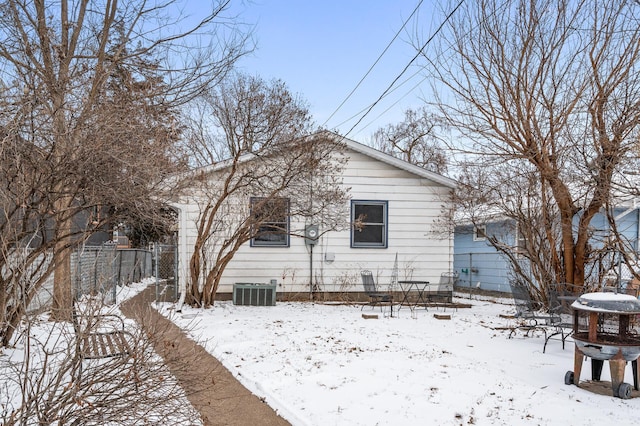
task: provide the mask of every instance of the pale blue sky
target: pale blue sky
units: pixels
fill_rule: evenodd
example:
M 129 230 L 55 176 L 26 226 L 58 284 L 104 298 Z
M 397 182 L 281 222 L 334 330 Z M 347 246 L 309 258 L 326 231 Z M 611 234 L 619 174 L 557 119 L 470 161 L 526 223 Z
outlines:
M 241 70 L 267 79 L 278 78 L 286 82 L 290 90 L 306 99 L 317 124 L 345 133 L 350 130 L 360 116 L 359 112 L 369 107 L 385 90 L 417 53 L 410 43 L 417 30 L 424 41 L 445 16 L 433 0 L 424 0 L 420 9 L 359 88 L 331 119 L 329 118 L 374 63 L 419 3 L 419 0 L 321 0 L 315 1 L 273 0 L 256 0 L 245 5 L 240 17 L 244 22 L 256 24 L 255 37 L 258 44 L 256 52 L 239 63 Z M 378 127 L 403 120 L 403 109 L 421 106 L 420 97 L 428 94 L 428 85 L 420 72 L 378 104 L 348 136 L 365 142 Z M 416 73 L 417 68 L 413 67 L 401 78 L 400 83 Z

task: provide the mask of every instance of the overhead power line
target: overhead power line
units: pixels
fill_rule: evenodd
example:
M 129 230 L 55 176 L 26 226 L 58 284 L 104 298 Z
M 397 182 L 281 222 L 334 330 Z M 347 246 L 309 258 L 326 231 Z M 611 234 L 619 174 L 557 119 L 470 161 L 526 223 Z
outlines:
M 427 78 L 426 75 L 408 91 L 392 104 L 388 107 L 372 120 L 362 128 L 365 129 L 371 125 L 394 107 L 403 99 L 419 87 Z M 409 79 L 405 80 L 406 82 L 412 79 L 417 73 L 412 75 Z M 361 128 L 356 134 L 362 132 Z
M 461 0 L 456 6 L 446 17 L 444 21 L 440 24 L 436 30 L 421 47 L 417 53 L 378 98 L 375 102 L 373 102 L 367 110 L 349 130 L 343 137 L 347 137 L 362 121 L 372 110 L 391 90 L 396 83 L 408 69 L 422 53 L 444 26 L 460 7 L 464 2 L 466 0 Z
M 416 88 L 426 80 L 426 77 L 424 77 L 415 85 L 408 91 L 401 96 L 396 102 L 377 117 L 378 118 L 385 113 L 389 111 L 389 109 L 395 105 L 407 96 Z M 345 124 L 351 121 L 369 109 L 369 105 L 368 105 L 357 112 L 343 121 L 336 125 L 336 127 L 340 127 Z M 399 84 L 393 87 L 389 92 L 389 94 L 399 89 L 414 78 L 417 75 L 422 71 L 418 70 Z M 371 124 L 370 122 L 365 128 Z
M 383 51 L 361 79 L 329 117 L 325 121 L 323 124 L 323 128 L 327 123 L 340 109 L 350 98 L 354 93 L 360 86 L 373 69 L 378 63 L 398 37 L 415 14 L 416 14 L 424 0 L 420 0 L 419 2 L 410 15 L 404 22 L 400 29 L 396 33 L 392 39 L 387 45 Z

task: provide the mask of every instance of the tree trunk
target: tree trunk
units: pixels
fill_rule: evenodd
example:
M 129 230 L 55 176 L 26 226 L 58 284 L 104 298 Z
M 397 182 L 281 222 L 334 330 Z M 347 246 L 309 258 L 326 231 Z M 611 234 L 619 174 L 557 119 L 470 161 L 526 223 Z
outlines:
M 54 260 L 55 264 L 54 275 L 53 303 L 51 313 L 51 319 L 57 321 L 72 321 L 73 295 L 71 277 L 71 256 L 72 252 L 71 235 L 71 218 L 65 217 L 65 213 L 59 213 L 56 231 L 58 236 L 54 249 Z

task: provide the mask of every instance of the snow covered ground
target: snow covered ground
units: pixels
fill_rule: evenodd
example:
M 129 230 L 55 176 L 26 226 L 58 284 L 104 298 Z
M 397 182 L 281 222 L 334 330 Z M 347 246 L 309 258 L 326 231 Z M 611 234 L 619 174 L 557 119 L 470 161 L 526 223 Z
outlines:
M 513 322 L 499 314 L 511 314 L 515 311 L 509 299 L 459 301 L 472 303 L 472 308 L 416 310 L 416 318 L 404 307 L 396 318 L 385 318 L 379 310 L 348 305 L 280 302 L 274 307 L 253 307 L 235 306 L 230 302 L 218 302 L 213 309 L 204 310 L 185 308 L 182 313 L 175 313 L 171 304 L 162 305 L 161 310 L 202 343 L 233 372 L 245 386 L 261 397 L 294 425 L 557 425 L 636 424 L 640 413 L 640 392 L 634 391 L 631 399 L 622 400 L 611 395 L 606 362 L 598 392 L 564 384 L 564 374 L 573 368 L 573 342 L 563 351 L 559 341 L 551 341 L 543 355 L 543 336 L 524 337 L 520 332 L 511 340 L 506 329 Z M 6 408 L 17 405 L 16 394 L 6 379 L 6 371 L 0 371 L 0 405 Z M 20 359 L 23 348 L 5 349 L 0 361 Z M 128 298 L 145 287 L 145 283 L 126 288 L 117 299 Z M 583 368 L 582 381 L 591 379 L 588 361 Z M 435 313 L 452 315 L 450 320 L 435 319 Z M 631 369 L 628 365 L 625 381 L 633 384 Z M 379 315 L 379 319 L 364 319 L 362 313 Z
M 243 384 L 261 397 L 294 425 L 520 425 L 571 425 L 636 424 L 640 415 L 640 393 L 635 391 L 631 399 L 623 400 L 611 396 L 610 387 L 603 386 L 603 395 L 564 383 L 564 374 L 573 368 L 573 342 L 568 341 L 564 351 L 560 341 L 550 341 L 546 353 L 542 353 L 544 340 L 541 334 L 525 338 L 521 332 L 511 339 L 503 328 L 513 322 L 498 315 L 515 313 L 510 300 L 461 300 L 472 304 L 472 308 L 416 310 L 417 318 L 412 318 L 409 309 L 403 307 L 397 318 L 363 319 L 362 314 L 381 313 L 368 307 L 324 304 L 279 302 L 275 307 L 234 306 L 231 302 L 217 302 L 213 309 L 201 310 L 186 308 L 180 313 L 174 313 L 171 305 L 163 305 L 161 310 L 200 341 L 236 375 Z M 589 362 L 585 362 L 581 378 L 591 380 Z M 451 314 L 451 320 L 436 320 L 434 313 Z M 631 366 L 627 366 L 625 382 L 632 383 Z M 601 380 L 610 380 L 606 361 Z
M 70 356 L 73 352 L 74 335 L 72 324 L 48 321 L 47 313 L 30 318 L 23 326 L 28 326 L 16 332 L 14 347 L 0 348 L 0 424 L 12 423 L 11 414 L 16 414 L 15 424 L 37 425 L 39 420 L 34 410 L 21 407 L 21 402 L 30 398 L 41 409 L 41 402 L 49 398 L 58 401 L 59 411 L 51 410 L 51 416 L 68 415 L 73 418 L 68 412 L 87 412 L 94 415 L 96 410 L 91 411 L 89 399 L 100 395 L 101 389 L 81 394 L 87 396 L 87 402 L 65 397 L 69 392 L 72 380 L 64 366 L 68 367 Z M 199 425 L 199 415 L 193 408 L 173 377 L 167 369 L 157 368 L 156 363 L 162 363 L 161 359 L 156 354 L 153 360 L 155 373 L 144 376 L 155 378 L 162 383 L 143 387 L 152 394 L 140 399 L 135 392 L 128 392 L 127 397 L 136 399 L 132 409 L 127 407 L 128 400 L 124 400 L 123 406 L 112 409 L 116 414 L 108 421 L 84 419 L 84 424 L 100 424 L 106 426 L 128 424 L 158 424 Z M 105 308 L 105 313 L 121 315 L 119 303 L 134 296 L 155 281 L 146 279 L 144 282 L 118 288 L 117 304 Z M 127 329 L 135 333 L 137 325 L 133 320 L 125 319 Z M 64 420 L 49 417 L 47 424 L 65 424 Z M 109 388 L 115 397 L 101 397 L 118 400 L 117 389 Z M 53 394 L 62 396 L 53 399 Z M 63 372 L 61 376 L 57 375 L 59 371 Z M 148 405 L 143 401 L 152 401 Z M 90 370 L 87 364 L 84 369 Z

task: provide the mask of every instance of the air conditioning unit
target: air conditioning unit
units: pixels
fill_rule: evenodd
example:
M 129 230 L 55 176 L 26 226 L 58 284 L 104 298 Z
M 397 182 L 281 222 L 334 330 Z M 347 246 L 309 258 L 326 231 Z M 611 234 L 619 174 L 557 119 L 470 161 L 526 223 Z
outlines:
M 276 302 L 276 285 L 272 284 L 244 283 L 235 283 L 233 287 L 233 305 L 256 306 L 274 306 Z

